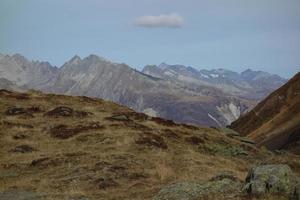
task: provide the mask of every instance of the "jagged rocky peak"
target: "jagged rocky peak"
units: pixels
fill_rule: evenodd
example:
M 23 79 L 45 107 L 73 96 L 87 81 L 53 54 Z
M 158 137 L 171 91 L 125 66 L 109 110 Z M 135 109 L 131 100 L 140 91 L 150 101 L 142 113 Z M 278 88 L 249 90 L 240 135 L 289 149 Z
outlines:
M 64 64 L 65 67 L 65 65 L 70 66 L 76 66 L 84 64 L 85 66 L 88 62 L 88 65 L 98 63 L 104 63 L 102 62 L 109 64 L 113 64 L 112 62 L 105 58 L 99 56 L 95 54 L 90 54 L 90 55 L 82 59 L 80 56 L 76 55 L 72 57 L 69 61 Z
M 246 70 L 241 73 L 241 75 L 242 77 L 248 80 L 253 80 L 253 79 L 265 77 L 272 76 L 270 73 L 261 71 L 256 71 L 249 69 Z
M 10 55 L 10 59 L 14 60 L 15 62 L 21 65 L 25 65 L 30 63 L 29 62 L 23 55 L 16 53 L 18 54 L 15 54 L 11 56 Z
M 104 62 L 112 64 L 112 61 L 109 60 L 103 57 L 99 56 L 95 54 L 90 54 L 90 55 L 83 59 L 83 60 L 87 61 L 96 62 Z
M 67 62 L 70 64 L 72 64 L 76 65 L 80 63 L 81 62 L 81 58 L 77 55 L 76 55 L 70 59 L 71 60 Z
M 83 59 L 92 60 L 100 60 L 100 57 L 98 55 L 94 54 L 90 54 L 90 55 Z
M 158 68 L 162 69 L 162 70 L 166 69 L 171 65 L 169 65 L 164 62 L 162 62 L 162 63 L 158 65 Z
M 167 70 L 169 69 L 177 71 L 185 71 L 189 68 L 183 65 L 178 64 L 170 65 L 166 63 L 162 62 L 164 63 L 161 63 L 158 67 L 163 70 Z
M 14 54 L 11 56 L 11 57 L 17 60 L 19 59 L 20 60 L 27 60 L 24 56 L 18 53 Z
M 208 75 L 215 78 L 218 77 L 224 77 L 224 75 L 227 75 L 231 77 L 232 76 L 238 76 L 240 75 L 236 72 L 222 68 L 218 68 L 218 69 L 205 70 L 205 69 L 200 70 L 201 73 Z M 220 76 L 215 76 L 218 75 Z

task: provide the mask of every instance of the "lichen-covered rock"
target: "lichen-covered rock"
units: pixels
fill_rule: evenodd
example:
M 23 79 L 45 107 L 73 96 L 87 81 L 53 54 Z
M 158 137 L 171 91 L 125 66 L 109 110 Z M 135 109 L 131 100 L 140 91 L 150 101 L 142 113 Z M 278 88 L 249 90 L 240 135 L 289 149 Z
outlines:
M 213 180 L 206 182 L 183 182 L 174 184 L 166 187 L 160 190 L 158 194 L 152 200 L 196 200 L 208 197 L 209 196 L 218 196 L 221 198 L 222 195 L 226 200 L 226 194 L 228 197 L 235 194 L 239 194 L 241 186 L 239 182 L 226 178 L 221 179 Z
M 261 195 L 266 193 L 281 194 L 285 195 L 291 198 L 295 198 L 300 193 L 296 190 L 297 182 L 298 184 L 297 178 L 292 171 L 288 165 L 261 165 L 263 166 L 258 166 L 250 170 L 247 176 L 245 185 L 244 189 L 250 194 L 257 195 Z

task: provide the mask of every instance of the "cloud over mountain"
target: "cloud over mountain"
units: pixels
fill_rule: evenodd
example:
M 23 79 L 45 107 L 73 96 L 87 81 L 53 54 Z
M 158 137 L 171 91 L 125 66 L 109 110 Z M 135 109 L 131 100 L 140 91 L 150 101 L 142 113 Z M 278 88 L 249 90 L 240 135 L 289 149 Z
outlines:
M 142 16 L 135 19 L 134 22 L 135 25 L 140 27 L 155 28 L 180 28 L 182 27 L 184 23 L 184 19 L 179 14 L 175 13 L 170 13 L 172 14 L 168 14 L 156 15 L 157 16 L 152 15 Z

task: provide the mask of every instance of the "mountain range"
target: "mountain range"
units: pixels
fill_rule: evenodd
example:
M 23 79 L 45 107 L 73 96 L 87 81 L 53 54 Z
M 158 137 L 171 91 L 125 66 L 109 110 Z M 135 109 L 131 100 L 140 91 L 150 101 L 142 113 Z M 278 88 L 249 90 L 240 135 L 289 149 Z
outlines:
M 29 61 L 21 55 L 1 56 L 0 63 L 0 87 L 8 89 L 0 89 L 0 199 L 11 200 L 42 200 L 62 199 L 85 200 L 103 199 L 146 200 L 184 200 L 206 199 L 234 200 L 265 199 L 300 200 L 300 153 L 299 149 L 300 99 L 300 72 L 278 89 L 274 91 L 248 112 L 241 112 L 248 110 L 272 88 L 281 85 L 279 76 L 248 70 L 239 74 L 223 69 L 199 71 L 190 67 L 175 65 L 146 66 L 143 71 L 137 71 L 124 64 L 113 63 L 95 55 L 82 59 L 76 56 L 59 68 L 53 67 L 48 62 Z M 226 127 L 206 127 L 180 123 L 154 116 L 166 114 L 171 118 L 178 117 L 178 121 L 184 120 L 208 123 L 207 119 L 212 119 L 216 126 L 223 126 L 233 119 L 239 118 Z M 103 96 L 108 99 L 148 112 L 150 116 L 113 102 L 86 96 Z M 18 92 L 12 90 L 27 91 Z
M 91 55 L 83 59 L 76 55 L 59 68 L 52 66 L 49 62 L 30 61 L 20 54 L 14 55 L 0 55 L 0 87 L 5 89 L 22 90 L 32 89 L 50 93 L 56 93 L 72 95 L 82 95 L 92 97 L 97 97 L 116 102 L 134 109 L 139 112 L 143 112 L 151 116 L 159 116 L 179 122 L 196 124 L 210 126 L 224 126 L 229 124 L 236 119 L 242 114 L 248 111 L 256 105 L 258 101 L 264 98 L 271 92 L 284 84 L 287 80 L 279 76 L 260 71 L 253 71 L 249 69 L 241 73 L 231 71 L 223 69 L 207 70 L 198 70 L 194 68 L 181 65 L 170 65 L 163 63 L 158 66 L 152 65 L 145 66 L 141 72 L 123 63 L 114 63 L 96 55 Z

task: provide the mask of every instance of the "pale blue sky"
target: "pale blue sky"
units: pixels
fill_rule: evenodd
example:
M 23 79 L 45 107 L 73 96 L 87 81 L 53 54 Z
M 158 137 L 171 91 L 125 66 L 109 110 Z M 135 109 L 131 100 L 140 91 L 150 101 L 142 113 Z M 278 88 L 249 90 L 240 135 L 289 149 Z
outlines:
M 148 64 L 158 64 L 163 62 L 188 65 L 199 69 L 224 68 L 239 71 L 249 68 L 266 71 L 288 77 L 300 70 L 300 0 L 165 0 L 43 0 L 0 0 L 0 53 L 7 54 L 20 53 L 31 59 L 46 60 L 54 65 L 59 66 L 76 54 L 83 57 L 93 53 L 117 62 L 124 62 L 135 68 L 139 69 Z M 165 20 L 158 25 L 150 26 L 137 25 L 137 20 L 144 16 L 152 16 Z M 182 18 L 181 24 L 175 27 L 168 27 L 170 15 Z

